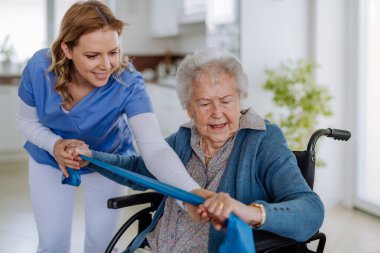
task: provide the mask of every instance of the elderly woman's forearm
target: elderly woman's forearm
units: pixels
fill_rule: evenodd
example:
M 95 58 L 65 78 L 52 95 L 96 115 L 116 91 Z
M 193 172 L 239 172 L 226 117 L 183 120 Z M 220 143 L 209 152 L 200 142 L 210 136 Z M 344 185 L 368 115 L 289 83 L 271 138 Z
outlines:
M 260 229 L 274 233 L 278 235 L 293 239 L 299 241 L 304 241 L 308 239 L 317 232 L 322 224 L 324 217 L 324 208 L 322 203 L 317 194 L 310 192 L 310 193 L 300 198 L 278 203 L 267 203 L 262 201 L 258 201 L 263 204 L 265 208 L 267 217 L 266 221 Z
M 95 151 L 91 151 L 93 158 L 113 165 L 148 177 L 155 178 L 146 168 L 142 159 L 138 156 L 126 155 L 112 154 L 101 152 Z M 89 168 L 116 182 L 120 184 L 128 186 L 136 190 L 145 190 L 147 189 L 131 181 L 113 173 L 109 171 L 92 164 L 89 164 Z

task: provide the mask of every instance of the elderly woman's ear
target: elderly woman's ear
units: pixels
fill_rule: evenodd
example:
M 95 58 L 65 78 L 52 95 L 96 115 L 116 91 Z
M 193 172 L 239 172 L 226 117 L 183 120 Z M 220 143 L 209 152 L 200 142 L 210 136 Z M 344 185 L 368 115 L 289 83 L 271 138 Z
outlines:
M 186 108 L 187 113 L 190 119 L 193 119 L 193 114 L 189 107 L 189 104 Z

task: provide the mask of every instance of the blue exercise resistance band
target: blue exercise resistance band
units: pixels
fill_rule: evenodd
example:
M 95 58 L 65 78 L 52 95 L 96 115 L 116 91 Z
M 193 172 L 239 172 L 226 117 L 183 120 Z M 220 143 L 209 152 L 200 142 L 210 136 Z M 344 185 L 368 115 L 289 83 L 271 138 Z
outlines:
M 195 206 L 202 204 L 206 200 L 202 197 L 194 194 L 156 180 L 109 164 L 80 154 L 81 159 L 91 162 L 91 163 L 108 170 L 118 175 L 128 179 L 145 187 L 156 191 L 164 195 L 177 199 Z M 233 214 L 231 214 L 228 220 L 225 239 L 219 249 L 219 253 L 236 252 L 256 253 L 255 249 L 252 231 L 251 227 L 249 225 Z M 80 176 L 78 171 L 72 170 L 69 177 L 75 177 L 74 183 L 80 183 Z M 72 175 L 73 174 L 78 174 L 78 175 Z M 78 180 L 78 176 L 79 175 L 79 181 Z

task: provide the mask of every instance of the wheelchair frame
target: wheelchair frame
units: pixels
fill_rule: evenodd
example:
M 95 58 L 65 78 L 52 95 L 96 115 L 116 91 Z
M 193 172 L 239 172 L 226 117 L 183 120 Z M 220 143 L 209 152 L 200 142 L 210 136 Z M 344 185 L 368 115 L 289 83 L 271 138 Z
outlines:
M 106 249 L 106 253 L 111 253 L 116 244 L 124 233 L 134 222 L 138 221 L 138 234 L 151 224 L 153 212 L 157 209 L 163 198 L 162 194 L 155 192 L 148 192 L 125 196 L 112 198 L 108 200 L 107 205 L 109 209 L 115 209 L 144 204 L 149 204 L 151 205 L 137 212 L 122 225 L 113 238 Z M 254 231 L 255 236 L 261 237 L 258 243 L 255 239 L 256 253 L 273 253 L 296 252 L 302 253 L 311 252 L 315 252 L 307 249 L 306 245 L 313 241 L 319 241 L 315 253 L 323 253 L 326 241 L 326 237 L 324 233 L 318 232 L 305 242 L 298 242 L 287 238 L 281 237 L 271 233 L 263 231 Z M 318 140 L 321 136 L 324 136 L 338 140 L 346 141 L 350 139 L 351 133 L 345 130 L 327 128 L 316 130 L 311 136 L 307 146 L 307 150 L 303 151 L 293 151 L 297 159 L 298 165 L 303 176 L 312 190 L 314 185 L 315 165 L 316 160 L 315 155 L 315 147 Z

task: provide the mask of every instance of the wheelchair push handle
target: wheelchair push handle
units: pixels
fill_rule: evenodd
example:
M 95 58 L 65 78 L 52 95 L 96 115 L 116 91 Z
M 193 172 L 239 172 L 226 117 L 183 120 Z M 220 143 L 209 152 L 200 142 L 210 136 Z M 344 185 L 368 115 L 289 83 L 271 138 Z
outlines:
M 324 136 L 338 140 L 346 141 L 350 139 L 351 135 L 351 133 L 350 132 L 346 130 L 336 129 L 326 128 L 328 129 L 320 129 L 315 131 L 312 135 L 309 141 L 307 149 L 309 151 L 314 151 L 315 147 L 316 144 L 319 138 L 319 137 Z
M 331 131 L 331 135 L 327 137 L 330 137 L 336 140 L 340 140 L 345 141 L 349 140 L 351 136 L 351 134 L 350 132 L 346 130 L 336 129 L 330 129 Z

